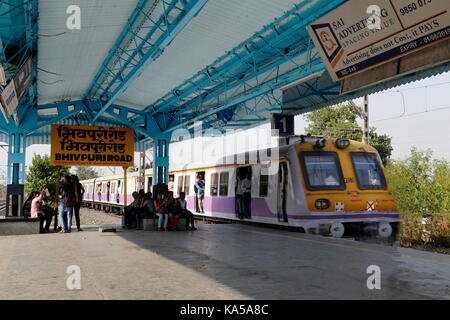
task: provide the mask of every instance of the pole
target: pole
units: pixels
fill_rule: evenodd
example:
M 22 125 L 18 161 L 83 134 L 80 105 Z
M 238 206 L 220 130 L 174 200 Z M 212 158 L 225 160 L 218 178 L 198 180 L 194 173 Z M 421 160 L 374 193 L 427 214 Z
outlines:
M 366 94 L 364 97 L 364 103 L 363 122 L 363 137 L 362 142 L 366 144 L 370 143 L 369 142 L 369 106 L 368 97 Z
M 55 210 L 56 212 L 54 222 L 54 231 L 56 231 L 58 226 L 58 216 L 59 198 L 60 179 L 61 177 L 61 166 L 57 166 L 56 188 L 55 203 Z
M 129 168 L 124 166 L 123 168 L 124 174 L 124 215 L 125 213 L 125 209 L 127 205 L 127 169 Z

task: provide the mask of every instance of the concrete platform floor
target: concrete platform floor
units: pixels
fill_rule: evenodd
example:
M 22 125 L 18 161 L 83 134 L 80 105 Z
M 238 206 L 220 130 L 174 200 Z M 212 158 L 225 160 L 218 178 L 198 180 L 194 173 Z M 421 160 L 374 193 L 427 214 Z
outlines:
M 197 232 L 149 232 L 118 229 L 118 233 L 99 233 L 97 227 L 85 226 L 83 232 L 67 234 L 52 234 L 0 237 L 0 299 L 271 299 L 450 299 L 450 256 L 373 244 L 362 243 L 349 240 L 341 240 L 243 225 L 200 225 Z M 81 268 L 81 290 L 69 290 L 66 286 L 66 268 L 72 264 Z M 368 265 L 378 265 L 381 270 L 381 290 L 368 290 L 366 283 L 368 277 L 367 270 Z

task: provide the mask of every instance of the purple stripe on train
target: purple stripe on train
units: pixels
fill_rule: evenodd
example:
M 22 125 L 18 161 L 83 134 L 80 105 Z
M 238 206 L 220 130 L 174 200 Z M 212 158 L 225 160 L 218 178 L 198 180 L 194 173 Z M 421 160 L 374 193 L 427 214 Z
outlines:
M 318 220 L 329 219 L 349 219 L 372 218 L 390 218 L 399 219 L 399 213 L 386 213 L 348 214 L 334 214 L 332 215 L 324 213 L 324 215 L 288 215 L 288 219 L 295 219 L 299 220 L 310 219 Z M 221 213 L 226 214 L 235 215 L 235 198 L 229 197 L 219 197 L 215 198 L 211 197 L 205 197 L 204 202 L 204 207 L 205 211 Z M 266 200 L 262 198 L 253 198 L 251 204 L 252 216 L 270 218 L 278 218 L 278 214 L 271 211 L 267 204 Z M 195 197 L 190 195 L 187 199 L 189 210 L 195 210 Z

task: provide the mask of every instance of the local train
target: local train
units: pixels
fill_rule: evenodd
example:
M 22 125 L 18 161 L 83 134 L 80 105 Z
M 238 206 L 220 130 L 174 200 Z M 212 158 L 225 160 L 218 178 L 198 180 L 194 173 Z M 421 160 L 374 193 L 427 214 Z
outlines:
M 283 146 L 231 156 L 234 161 L 220 161 L 210 165 L 188 165 L 182 168 L 170 168 L 169 176 L 174 183 L 173 187 L 174 195 L 185 191 L 189 209 L 198 216 L 238 221 L 236 199 L 236 186 L 239 176 L 249 175 L 251 182 L 250 216 L 247 220 L 258 223 L 296 227 L 307 233 L 325 234 L 340 238 L 349 230 L 371 231 L 382 237 L 389 237 L 398 229 L 399 216 L 392 194 L 388 188 L 381 159 L 375 148 L 363 143 L 347 139 L 326 139 L 322 137 L 301 136 Z M 82 181 L 85 191 L 84 204 L 93 207 L 99 206 L 106 212 L 123 208 L 124 195 L 123 174 Z M 131 192 L 137 191 L 143 185 L 146 192 L 151 191 L 152 185 L 152 170 L 146 170 L 144 182 L 137 172 L 127 173 L 127 204 L 132 202 Z M 204 177 L 205 184 L 204 213 L 195 213 L 195 198 L 194 185 L 198 175 Z

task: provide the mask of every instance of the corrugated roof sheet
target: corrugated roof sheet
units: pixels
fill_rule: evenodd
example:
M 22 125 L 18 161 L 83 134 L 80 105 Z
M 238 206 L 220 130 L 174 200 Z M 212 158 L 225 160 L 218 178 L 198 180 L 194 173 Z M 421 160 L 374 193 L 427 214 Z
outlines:
M 47 0 L 39 2 L 39 13 L 38 68 L 38 104 L 44 104 L 66 99 L 79 100 L 83 95 L 92 81 L 101 64 L 117 38 L 137 4 L 137 0 L 109 0 L 103 1 L 79 0 L 75 2 L 71 0 Z M 80 5 L 81 11 L 81 30 L 69 30 L 66 26 L 66 21 L 69 16 L 66 12 L 67 7 L 74 4 Z

